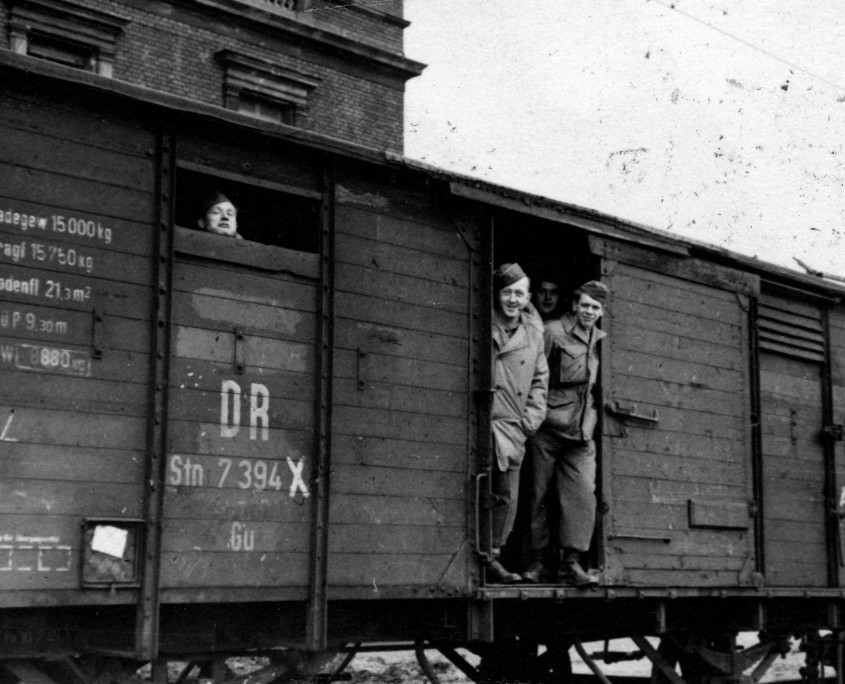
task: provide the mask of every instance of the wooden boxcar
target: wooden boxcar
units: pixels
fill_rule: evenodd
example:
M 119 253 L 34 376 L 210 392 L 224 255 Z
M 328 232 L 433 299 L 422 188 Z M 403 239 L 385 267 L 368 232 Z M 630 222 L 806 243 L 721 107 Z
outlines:
M 631 637 L 664 678 L 722 677 L 753 667 L 756 680 L 791 636 L 806 638 L 812 676 L 820 659 L 842 655 L 842 413 L 845 402 L 845 315 L 841 287 L 580 208 L 461 178 L 371 150 L 0 51 L 0 369 L 4 387 L 0 422 L 0 662 L 23 682 L 39 677 L 128 680 L 140 665 L 151 661 L 153 679 L 164 681 L 167 661 L 199 663 L 203 677 L 224 681 L 226 657 L 246 653 L 269 657 L 256 682 L 325 669 L 328 656 L 378 641 L 439 648 L 471 677 L 553 681 L 567 672 L 569 648 L 586 640 Z M 515 260 L 532 273 L 555 268 L 569 286 L 600 276 L 612 290 L 601 350 L 600 512 L 590 556 L 603 581 L 593 592 L 556 585 L 495 585 L 484 582 L 483 560 L 490 551 L 491 274 L 494 263 Z M 244 241 L 196 231 L 197 206 L 203 194 L 221 188 L 237 201 Z M 761 630 L 760 646 L 737 652 L 735 634 Z M 481 654 L 481 668 L 470 666 L 456 647 Z M 520 526 L 510 556 L 521 561 Z

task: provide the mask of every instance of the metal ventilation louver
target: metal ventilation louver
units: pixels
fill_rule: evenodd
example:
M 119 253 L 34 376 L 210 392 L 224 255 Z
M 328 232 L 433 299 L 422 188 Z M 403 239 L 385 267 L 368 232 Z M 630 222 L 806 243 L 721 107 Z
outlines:
M 759 301 L 758 316 L 759 341 L 761 350 L 818 362 L 825 362 L 824 330 L 820 310 L 814 306 L 795 301 L 790 301 L 762 294 Z

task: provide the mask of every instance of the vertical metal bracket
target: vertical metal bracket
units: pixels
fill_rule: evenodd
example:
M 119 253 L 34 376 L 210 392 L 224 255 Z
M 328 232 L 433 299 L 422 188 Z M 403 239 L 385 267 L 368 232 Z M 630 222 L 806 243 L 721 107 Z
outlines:
M 149 406 L 153 416 L 148 431 L 148 455 L 145 481 L 144 512 L 145 527 L 143 544 L 142 577 L 136 613 L 135 649 L 138 659 L 152 661 L 158 657 L 159 642 L 161 535 L 164 499 L 164 484 L 167 441 L 168 389 L 170 345 L 171 288 L 173 255 L 173 214 L 175 183 L 176 140 L 173 131 L 163 129 L 159 134 L 157 158 L 157 171 L 158 183 L 157 196 L 154 280 L 152 284 L 157 295 L 154 301 L 152 340 L 151 381 Z
M 315 410 L 317 430 L 316 457 L 312 473 L 309 575 L 309 589 L 306 613 L 306 646 L 309 651 L 325 650 L 328 639 L 328 557 L 330 509 L 329 504 L 332 451 L 332 417 L 334 362 L 334 237 L 335 173 L 333 168 L 323 168 L 322 184 L 320 250 L 320 278 L 318 284 L 318 346 L 317 350 L 318 370 L 317 400 Z
M 356 353 L 356 386 L 359 391 L 363 391 L 366 386 L 365 380 L 363 378 L 363 361 L 367 355 L 361 348 L 357 348 Z
M 243 374 L 245 369 L 244 348 L 244 338 L 245 336 L 242 328 L 236 327 L 234 330 L 234 346 L 235 372 L 238 374 Z
M 95 307 L 92 311 L 92 359 L 98 360 L 103 358 L 103 336 L 104 332 L 103 327 L 104 319 L 102 313 Z

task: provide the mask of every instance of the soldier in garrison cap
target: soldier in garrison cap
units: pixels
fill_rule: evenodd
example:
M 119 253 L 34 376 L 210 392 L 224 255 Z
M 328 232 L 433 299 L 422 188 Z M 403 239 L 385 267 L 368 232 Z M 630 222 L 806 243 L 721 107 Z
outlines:
M 199 227 L 211 233 L 243 239 L 237 231 L 238 226 L 237 219 L 237 209 L 227 196 L 217 191 L 206 198 L 201 208 L 201 215 L 198 221 Z
M 560 508 L 560 518 L 557 535 L 562 554 L 557 580 L 565 584 L 582 587 L 598 584 L 598 578 L 585 570 L 581 563 L 583 553 L 588 551 L 594 528 L 596 507 L 595 490 L 596 452 L 593 433 L 597 420 L 593 392 L 598 375 L 599 360 L 596 345 L 606 334 L 596 327 L 608 297 L 608 288 L 599 281 L 589 281 L 575 291 L 571 311 L 545 323 L 544 346 L 550 369 L 547 419 L 529 442 L 531 533 L 531 564 L 523 575 L 525 582 L 536 583 L 548 579 L 550 533 L 546 497 L 554 484 Z
M 542 322 L 530 302 L 530 280 L 517 263 L 501 265 L 494 273 L 495 307 L 492 332 L 495 358 L 495 389 L 491 414 L 495 454 L 491 478 L 493 504 L 492 515 L 493 550 L 486 567 L 486 581 L 492 583 L 513 583 L 521 581 L 521 576 L 508 570 L 501 564 L 500 553 L 513 527 L 517 509 L 520 468 L 524 457 L 526 439 L 537 430 L 545 417 L 548 380 L 548 368 L 543 348 Z

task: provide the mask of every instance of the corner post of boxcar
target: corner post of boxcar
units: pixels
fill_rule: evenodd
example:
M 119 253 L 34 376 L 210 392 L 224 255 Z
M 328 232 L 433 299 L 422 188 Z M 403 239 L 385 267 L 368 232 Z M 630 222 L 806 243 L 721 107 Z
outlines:
M 599 345 L 599 379 L 595 401 L 598 415 L 597 435 L 596 440 L 598 451 L 595 476 L 597 504 L 596 517 L 594 525 L 594 562 L 607 573 L 608 565 L 606 537 L 610 520 L 607 514 L 610 510 L 609 498 L 612 491 L 611 481 L 612 471 L 610 460 L 612 456 L 612 450 L 605 447 L 605 413 L 604 408 L 605 398 L 611 387 L 611 371 L 612 337 L 607 337 Z M 609 258 L 598 253 L 591 248 L 591 255 L 595 263 L 594 272 L 598 274 L 599 279 L 610 288 L 611 303 L 605 312 L 605 322 L 598 321 L 607 333 L 611 322 L 607 317 L 612 316 L 613 291 L 611 284 L 614 271 L 618 263 L 615 259 Z M 592 241 L 588 243 L 595 246 L 596 242 Z
M 143 546 L 142 581 L 136 616 L 135 649 L 138 659 L 151 660 L 158 656 L 159 616 L 160 549 L 164 487 L 164 474 L 167 432 L 168 371 L 172 274 L 175 176 L 176 140 L 173 132 L 165 127 L 159 134 L 156 154 L 157 194 L 156 221 L 154 226 L 156 248 L 154 301 L 152 326 L 153 354 L 150 366 L 150 415 L 148 429 L 148 442 L 149 448 L 144 505 L 145 530 Z
M 328 166 L 323 169 L 320 214 L 320 278 L 318 302 L 318 320 L 317 383 L 316 422 L 317 428 L 316 470 L 312 484 L 311 549 L 309 563 L 309 590 L 306 623 L 306 649 L 313 651 L 325 650 L 327 642 L 327 579 L 331 449 L 331 416 L 334 336 L 334 232 L 335 169 Z
M 475 446 L 471 448 L 470 472 L 474 475 L 475 486 L 471 494 L 474 513 L 470 518 L 473 528 L 476 558 L 485 559 L 492 553 L 491 496 L 491 470 L 493 466 L 493 445 L 491 417 L 494 377 L 491 331 L 494 301 L 492 288 L 493 258 L 495 223 L 492 215 L 483 222 L 477 241 L 477 249 L 473 251 L 470 259 L 471 279 L 470 306 L 471 315 L 470 346 L 473 400 L 471 404 L 471 425 L 475 430 Z M 469 625 L 470 639 L 489 642 L 493 640 L 492 602 L 488 601 L 473 601 L 470 606 Z
M 613 450 L 610 445 L 610 438 L 624 433 L 624 425 L 605 418 L 604 403 L 611 400 L 612 390 L 612 365 L 613 335 L 603 340 L 599 346 L 599 387 L 601 394 L 597 403 L 598 413 L 597 440 L 598 456 L 596 466 L 596 486 L 597 508 L 595 524 L 594 541 L 597 566 L 603 569 L 604 583 L 615 584 L 621 575 L 621 565 L 613 554 L 613 549 L 608 547 L 605 540 L 613 537 L 613 517 L 608 515 L 611 505 L 613 468 L 612 466 Z M 588 236 L 589 252 L 595 261 L 595 271 L 610 290 L 611 304 L 607 309 L 601 323 L 604 330 L 608 331 L 612 328 L 614 286 L 613 275 L 618 263 L 606 246 L 605 241 L 595 236 Z
M 839 299 L 827 299 L 821 309 L 822 332 L 824 343 L 824 358 L 821 381 L 822 385 L 823 447 L 824 471 L 823 495 L 825 503 L 826 521 L 826 534 L 828 546 L 828 585 L 832 587 L 840 586 L 839 570 L 845 562 L 843 557 L 840 518 L 842 514 L 836 488 L 843 483 L 837 483 L 836 455 L 835 451 L 836 443 L 843 439 L 842 424 L 835 424 L 833 390 L 830 315 L 830 307 L 839 303 Z
M 752 499 L 752 510 L 754 514 L 754 542 L 755 570 L 762 580 L 765 574 L 764 497 L 763 448 L 762 441 L 762 414 L 760 376 L 760 357 L 758 297 L 751 297 L 748 305 L 749 347 L 749 372 L 750 420 Z

